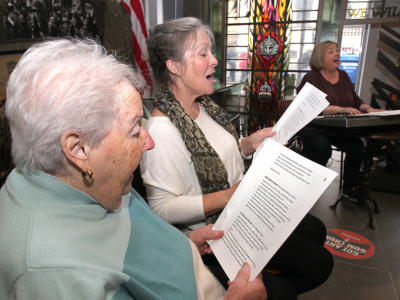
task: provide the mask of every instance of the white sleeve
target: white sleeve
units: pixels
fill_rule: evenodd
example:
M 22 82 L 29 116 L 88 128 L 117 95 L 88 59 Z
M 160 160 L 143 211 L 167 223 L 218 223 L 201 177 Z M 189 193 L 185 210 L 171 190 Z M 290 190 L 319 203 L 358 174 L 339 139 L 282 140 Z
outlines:
M 200 255 L 197 248 L 191 240 L 189 240 L 191 247 L 193 256 L 193 260 L 196 282 L 198 297 L 199 300 L 206 300 L 210 299 L 217 300 L 222 300 L 226 292 L 225 288 L 221 284 L 217 279 L 211 272 L 204 264 Z
M 164 220 L 172 224 L 179 224 L 196 222 L 205 219 L 201 189 L 192 163 L 190 154 L 186 147 L 178 129 L 173 125 L 167 117 L 154 117 L 149 119 L 147 126 L 148 131 L 155 143 L 154 149 L 145 152 L 140 166 L 142 178 L 147 190 L 147 200 L 151 209 Z

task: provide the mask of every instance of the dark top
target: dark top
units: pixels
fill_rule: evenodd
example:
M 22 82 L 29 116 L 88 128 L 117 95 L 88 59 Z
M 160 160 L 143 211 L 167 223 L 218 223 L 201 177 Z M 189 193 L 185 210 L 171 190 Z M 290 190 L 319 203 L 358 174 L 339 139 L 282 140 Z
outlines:
M 307 81 L 323 92 L 327 94 L 326 100 L 332 105 L 343 107 L 352 107 L 358 109 L 365 102 L 360 99 L 354 91 L 354 87 L 349 77 L 345 71 L 339 69 L 339 80 L 336 84 L 332 84 L 324 78 L 322 74 L 318 71 L 312 70 L 305 75 L 296 90 L 298 94 L 302 88 Z
M 296 89 L 298 94 L 307 81 L 323 92 L 327 95 L 326 100 L 332 105 L 343 107 L 352 107 L 358 109 L 365 102 L 357 96 L 354 90 L 354 86 L 346 72 L 342 70 L 338 70 L 339 72 L 339 79 L 337 83 L 333 84 L 326 80 L 323 76 L 319 71 L 312 70 L 305 75 L 302 80 L 300 84 Z M 322 129 L 313 127 L 313 126 L 309 124 L 304 127 L 304 129 L 309 129 L 321 131 L 329 135 L 334 136 L 338 135 L 337 133 L 333 133 Z
M 127 11 L 122 4 L 117 0 L 93 0 L 92 3 L 94 8 L 96 19 L 97 27 L 101 37 L 103 46 L 111 53 L 115 51 L 119 54 L 118 58 L 121 58 L 124 63 L 127 58 L 133 68 L 136 66 L 134 55 L 132 29 L 132 25 L 129 13 Z
M 5 25 L 5 23 L 2 18 L 2 20 L 0 23 L 0 41 L 4 41 L 7 40 L 7 35 Z M 3 16 L 3 14 L 7 14 L 8 13 L 7 8 L 7 2 L 5 1 L 0 1 L 0 16 Z

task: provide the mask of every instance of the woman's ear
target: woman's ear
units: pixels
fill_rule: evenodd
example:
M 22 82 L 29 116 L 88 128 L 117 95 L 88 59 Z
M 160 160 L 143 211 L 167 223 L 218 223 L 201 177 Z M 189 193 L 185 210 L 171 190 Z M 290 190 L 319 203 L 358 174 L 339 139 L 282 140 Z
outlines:
M 73 132 L 65 132 L 61 137 L 60 143 L 63 151 L 68 160 L 70 161 L 80 169 L 84 170 L 86 166 L 86 163 L 90 149 L 88 145 L 84 143 L 82 138 L 80 137 L 79 133 Z
M 170 60 L 167 60 L 166 65 L 169 71 L 173 74 L 177 76 L 180 76 L 180 64 L 181 63 Z

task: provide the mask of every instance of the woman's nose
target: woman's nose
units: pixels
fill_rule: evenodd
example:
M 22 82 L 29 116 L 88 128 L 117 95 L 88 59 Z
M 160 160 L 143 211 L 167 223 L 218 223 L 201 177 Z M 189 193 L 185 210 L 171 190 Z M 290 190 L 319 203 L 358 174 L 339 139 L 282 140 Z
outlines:
M 145 141 L 143 149 L 143 152 L 153 149 L 155 145 L 154 141 L 148 132 L 143 127 L 143 133 Z
M 218 61 L 213 54 L 212 57 L 211 66 L 216 67 L 218 65 Z

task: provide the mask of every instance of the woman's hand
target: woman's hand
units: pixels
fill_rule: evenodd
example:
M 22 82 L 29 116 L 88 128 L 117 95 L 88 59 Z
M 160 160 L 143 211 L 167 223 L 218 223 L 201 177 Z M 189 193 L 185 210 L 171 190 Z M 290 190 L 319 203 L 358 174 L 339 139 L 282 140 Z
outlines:
M 241 143 L 242 151 L 245 156 L 247 156 L 253 153 L 258 147 L 265 138 L 273 137 L 276 133 L 277 132 L 273 132 L 271 127 L 270 127 L 258 131 L 254 133 L 247 137 L 241 139 Z
M 200 255 L 209 254 L 213 253 L 210 247 L 206 241 L 209 240 L 214 240 L 219 239 L 223 237 L 224 233 L 222 230 L 212 230 L 213 225 L 215 224 L 209 224 L 209 225 L 202 227 L 196 229 L 191 232 L 189 238 L 197 247 L 199 251 Z
M 379 112 L 385 111 L 387 110 L 381 109 L 375 109 L 370 106 L 369 105 L 364 103 L 365 104 L 360 105 L 359 110 L 364 113 Z
M 330 105 L 324 109 L 323 114 L 324 115 L 344 114 L 349 114 L 353 115 L 360 114 L 362 113 L 357 109 L 352 107 L 343 107 L 332 105 Z
M 224 300 L 267 300 L 267 292 L 264 284 L 262 278 L 262 272 L 252 281 L 248 281 L 250 274 L 250 267 L 248 263 L 244 263 L 233 282 L 228 282 L 229 287 L 225 295 Z
M 361 114 L 361 113 L 358 109 L 350 107 L 342 107 L 340 110 L 339 114 L 350 114 L 352 115 Z
M 368 108 L 367 108 L 366 112 L 368 113 L 377 112 L 381 112 L 386 111 L 388 110 L 382 109 L 375 109 L 371 107 L 370 107 Z

